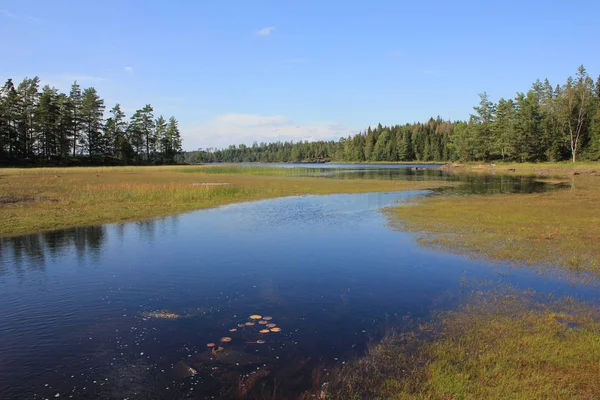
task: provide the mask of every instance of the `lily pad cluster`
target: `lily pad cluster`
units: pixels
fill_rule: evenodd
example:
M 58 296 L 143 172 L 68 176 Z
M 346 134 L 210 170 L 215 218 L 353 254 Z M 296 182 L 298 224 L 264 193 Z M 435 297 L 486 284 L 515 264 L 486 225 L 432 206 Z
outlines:
M 270 316 L 263 316 L 258 314 L 254 314 L 249 316 L 247 321 L 239 323 L 234 327 L 230 328 L 229 332 L 233 333 L 240 332 L 247 332 L 253 329 L 258 323 L 258 334 L 264 335 L 281 332 L 281 329 L 273 322 L 273 318 Z M 214 354 L 224 349 L 214 343 L 208 343 L 207 347 L 211 349 Z M 233 341 L 232 337 L 225 336 L 220 338 L 220 343 L 228 343 Z M 256 341 L 246 342 L 248 344 L 264 344 L 266 340 L 258 339 Z

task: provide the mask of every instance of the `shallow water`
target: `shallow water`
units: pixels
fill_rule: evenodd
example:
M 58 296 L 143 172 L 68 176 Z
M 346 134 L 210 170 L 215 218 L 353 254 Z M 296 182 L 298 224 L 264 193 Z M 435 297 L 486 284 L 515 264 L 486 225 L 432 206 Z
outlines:
M 432 310 L 455 306 L 469 289 L 485 281 L 487 286 L 502 284 L 591 300 L 600 298 L 594 285 L 576 285 L 561 276 L 542 276 L 529 269 L 510 267 L 418 247 L 412 235 L 392 229 L 381 209 L 434 191 L 408 191 L 404 192 L 319 196 L 302 196 L 231 205 L 152 221 L 81 228 L 0 240 L 0 399 L 50 398 L 104 399 L 146 399 L 229 398 L 252 386 L 251 378 L 258 380 L 254 393 L 275 379 L 287 399 L 310 386 L 311 369 L 318 365 L 335 366 L 363 353 L 366 344 L 392 327 L 401 328 L 418 318 L 426 318 Z M 525 177 L 444 177 L 466 181 L 459 193 L 531 192 L 548 189 L 544 185 Z M 366 168 L 351 166 L 351 171 L 337 170 L 329 179 L 364 173 L 367 179 L 379 174 L 393 179 L 425 179 L 440 175 L 438 171 L 413 171 L 385 166 Z M 261 335 L 258 325 L 228 332 L 254 313 L 271 316 L 283 332 Z M 224 335 L 232 338 L 225 352 L 213 357 L 205 344 L 218 341 Z M 182 317 L 170 320 L 147 318 L 143 313 L 165 309 Z M 198 371 L 197 376 L 182 378 L 181 369 L 171 370 L 181 360 Z M 248 376 L 245 388 L 239 384 L 241 377 Z

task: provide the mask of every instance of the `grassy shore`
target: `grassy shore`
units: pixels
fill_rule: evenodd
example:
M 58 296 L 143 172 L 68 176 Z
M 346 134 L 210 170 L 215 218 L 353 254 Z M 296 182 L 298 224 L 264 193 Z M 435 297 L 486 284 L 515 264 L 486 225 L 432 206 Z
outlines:
M 483 163 L 474 162 L 464 163 L 450 163 L 445 165 L 443 169 L 458 172 L 481 173 L 491 173 L 489 172 L 502 173 L 531 174 L 542 175 L 566 176 L 575 172 L 586 173 L 595 173 L 600 174 L 600 162 L 578 162 L 574 163 L 565 161 L 565 162 L 524 163 L 505 162 Z
M 600 272 L 600 177 L 589 173 L 557 179 L 566 183 L 568 188 L 540 194 L 505 195 L 449 196 L 423 199 L 406 206 L 396 207 L 388 211 L 394 222 L 399 222 L 402 229 L 419 233 L 419 241 L 423 244 L 459 253 L 517 263 L 558 265 L 575 271 L 588 271 L 596 274 Z
M 258 167 L 211 166 L 169 167 L 120 167 L 0 169 L 0 236 L 17 235 L 84 225 L 146 219 L 231 203 L 293 195 L 347 193 L 418 189 L 442 186 L 444 182 L 419 182 L 378 180 L 328 179 L 302 176 L 307 170 L 301 169 Z
M 327 398 L 348 400 L 359 399 L 507 399 L 597 399 L 600 392 L 600 311 L 597 306 L 566 298 L 560 299 L 542 298 L 530 293 L 501 294 L 497 293 L 476 294 L 459 310 L 439 314 L 432 322 L 422 326 L 418 333 L 407 335 L 391 335 L 382 342 L 371 347 L 368 355 L 334 372 L 327 387 Z

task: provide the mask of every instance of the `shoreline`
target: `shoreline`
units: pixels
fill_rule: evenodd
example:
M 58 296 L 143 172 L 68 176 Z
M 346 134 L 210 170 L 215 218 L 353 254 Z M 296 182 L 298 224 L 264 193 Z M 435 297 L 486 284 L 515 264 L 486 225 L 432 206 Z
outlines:
M 111 223 L 132 222 L 159 218 L 228 204 L 305 194 L 316 195 L 432 189 L 453 184 L 439 180 L 422 181 L 346 179 L 323 179 L 316 177 L 288 175 L 289 171 L 270 169 L 247 170 L 240 166 L 221 168 L 190 166 L 173 166 L 169 167 L 110 167 L 88 168 L 0 169 L 0 238 L 12 237 L 63 229 Z

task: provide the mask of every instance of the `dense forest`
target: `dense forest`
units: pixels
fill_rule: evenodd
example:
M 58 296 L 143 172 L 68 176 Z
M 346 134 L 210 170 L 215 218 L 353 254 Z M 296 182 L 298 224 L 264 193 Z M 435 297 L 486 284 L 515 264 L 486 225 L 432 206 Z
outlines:
M 73 83 L 69 94 L 61 93 L 55 88 L 46 85 L 40 91 L 40 79 L 36 77 L 31 79 L 26 78 L 16 86 L 10 78 L 0 90 L 0 164 L 12 165 L 89 164 L 127 164 L 174 163 L 183 150 L 177 120 L 172 117 L 167 120 L 161 116 L 154 118 L 152 105 L 148 105 L 136 111 L 128 121 L 118 103 L 105 116 L 105 104 L 93 87 L 82 89 L 77 82 Z
M 600 160 L 600 77 L 595 83 L 582 65 L 574 77 L 569 77 L 564 84 L 553 86 L 548 80 L 536 81 L 527 93 L 517 93 L 514 98 L 506 99 L 502 98 L 496 103 L 492 102 L 486 93 L 480 94 L 480 101 L 467 121 L 447 121 L 437 117 L 426 122 L 370 128 L 352 137 L 342 138 L 338 141 L 255 143 L 251 146 L 233 145 L 223 149 L 201 150 L 185 153 L 186 162 L 300 162 L 348 161 L 353 162 L 382 161 L 488 161 L 499 160 L 523 162 L 529 161 Z

